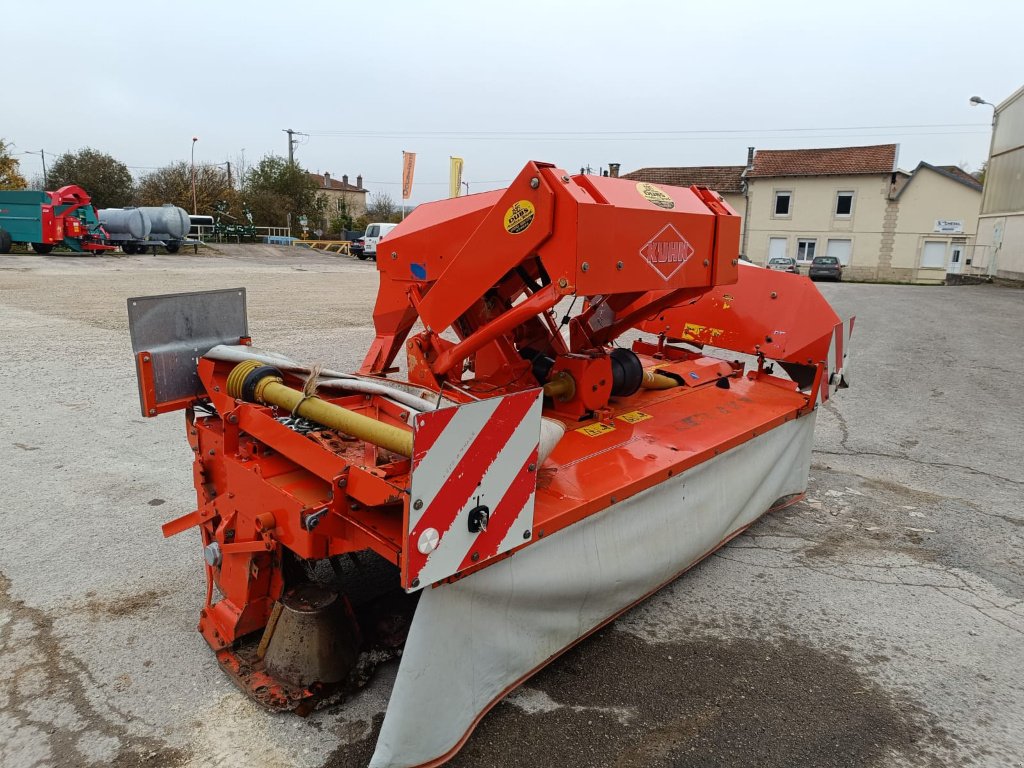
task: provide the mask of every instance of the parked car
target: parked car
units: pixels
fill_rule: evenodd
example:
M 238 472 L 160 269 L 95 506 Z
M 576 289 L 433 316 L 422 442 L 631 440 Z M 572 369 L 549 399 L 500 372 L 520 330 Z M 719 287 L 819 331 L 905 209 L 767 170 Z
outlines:
M 355 256 L 361 260 L 365 260 L 367 257 L 364 251 L 364 237 L 358 237 L 350 242 L 350 246 L 349 246 L 351 255 Z
M 795 274 L 799 274 L 799 268 L 795 259 L 787 257 L 776 257 L 769 260 L 767 266 L 769 270 L 789 272 Z
M 827 279 L 837 281 L 841 281 L 842 277 L 842 266 L 836 257 L 832 256 L 818 256 L 813 258 L 810 266 L 808 274 L 812 280 Z
M 370 223 L 367 228 L 364 237 L 362 238 L 363 254 L 362 258 L 372 258 L 376 261 L 377 253 L 377 243 L 398 225 L 391 223 Z

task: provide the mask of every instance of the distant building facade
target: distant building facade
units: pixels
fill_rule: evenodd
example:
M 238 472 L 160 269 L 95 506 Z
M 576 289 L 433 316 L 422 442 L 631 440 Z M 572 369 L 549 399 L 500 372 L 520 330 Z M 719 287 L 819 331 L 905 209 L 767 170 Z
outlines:
M 944 282 L 947 269 L 960 269 L 970 258 L 970 249 L 977 227 L 982 185 L 959 168 L 922 163 L 911 173 L 897 170 L 897 144 L 801 150 L 749 150 L 747 166 L 721 166 L 710 168 L 648 168 L 625 175 L 646 182 L 685 186 L 694 183 L 715 188 L 716 175 L 727 191 L 715 189 L 742 217 L 741 252 L 754 263 L 765 264 L 771 257 L 793 257 L 805 268 L 815 256 L 834 255 L 844 266 L 845 279 L 930 283 Z
M 353 218 L 357 218 L 366 214 L 367 208 L 367 190 L 362 187 L 363 179 L 361 175 L 357 176 L 354 184 L 350 183 L 348 175 L 343 175 L 341 180 L 333 179 L 330 173 L 326 172 L 322 174 L 311 173 L 307 174 L 317 184 L 318 194 L 323 195 L 327 201 L 326 215 L 328 220 L 337 217 L 339 213 L 347 208 L 348 214 Z
M 995 107 L 991 145 L 984 181 L 984 190 L 974 260 L 975 271 L 998 278 L 1024 282 L 1024 86 Z

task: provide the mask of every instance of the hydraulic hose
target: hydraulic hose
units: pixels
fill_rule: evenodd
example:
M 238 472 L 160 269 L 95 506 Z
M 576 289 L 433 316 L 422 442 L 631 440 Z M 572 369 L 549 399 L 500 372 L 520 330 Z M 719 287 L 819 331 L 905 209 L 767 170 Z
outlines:
M 284 385 L 281 371 L 273 367 L 264 365 L 255 360 L 247 360 L 235 366 L 229 374 L 227 381 L 227 391 L 230 396 L 245 401 L 277 406 L 303 418 L 345 433 L 405 457 L 412 457 L 412 432 L 379 421 Z

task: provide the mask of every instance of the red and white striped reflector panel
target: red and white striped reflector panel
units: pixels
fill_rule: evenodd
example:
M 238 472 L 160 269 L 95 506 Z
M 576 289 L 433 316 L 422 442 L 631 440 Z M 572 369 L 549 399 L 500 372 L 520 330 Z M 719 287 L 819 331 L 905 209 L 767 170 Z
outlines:
M 852 317 L 835 325 L 831 340 L 826 363 L 827 367 L 819 393 L 819 402 L 823 404 L 828 399 L 840 388 L 845 388 L 849 386 L 850 378 L 849 353 L 849 339 L 852 334 L 855 318 Z
M 492 558 L 528 541 L 532 537 L 543 392 L 538 389 L 416 415 L 414 423 L 412 474 L 407 532 L 403 556 L 402 583 L 407 590 L 422 588 Z M 483 530 L 471 530 L 482 519 L 486 522 Z

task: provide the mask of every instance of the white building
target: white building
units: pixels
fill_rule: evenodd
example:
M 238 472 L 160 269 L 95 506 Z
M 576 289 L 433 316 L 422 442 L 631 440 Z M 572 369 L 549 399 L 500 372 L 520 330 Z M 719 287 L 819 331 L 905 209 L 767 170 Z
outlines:
M 990 153 L 986 171 L 976 247 L 974 251 L 974 271 L 1007 280 L 1024 281 L 1024 86 L 995 107 Z

